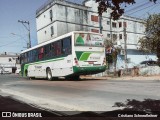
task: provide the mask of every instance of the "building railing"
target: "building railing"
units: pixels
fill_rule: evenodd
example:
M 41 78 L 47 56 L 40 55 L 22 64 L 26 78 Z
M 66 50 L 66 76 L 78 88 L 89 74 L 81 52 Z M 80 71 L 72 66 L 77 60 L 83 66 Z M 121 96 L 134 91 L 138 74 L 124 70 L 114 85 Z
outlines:
M 40 11 L 44 10 L 48 7 L 47 6 L 51 5 L 55 2 L 66 2 L 70 4 L 78 5 L 82 6 L 84 6 L 79 3 L 79 5 L 77 1 L 77 3 L 74 3 L 69 0 L 48 0 L 48 1 L 44 3 L 41 7 L 36 10 L 36 15 L 38 15 Z

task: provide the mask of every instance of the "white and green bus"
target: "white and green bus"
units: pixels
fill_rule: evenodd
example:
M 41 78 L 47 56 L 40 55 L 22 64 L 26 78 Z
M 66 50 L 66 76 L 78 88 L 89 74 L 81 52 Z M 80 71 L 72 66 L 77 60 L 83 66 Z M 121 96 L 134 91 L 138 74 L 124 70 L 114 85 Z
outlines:
M 94 74 L 102 72 L 104 72 L 106 68 L 105 49 L 104 44 L 104 40 L 102 34 L 90 32 L 76 31 L 74 31 L 50 40 L 46 42 L 40 44 L 29 49 L 23 51 L 20 56 L 21 62 L 21 72 L 22 76 L 32 78 L 46 78 L 49 80 L 51 80 L 58 77 L 63 77 L 68 78 L 77 79 L 82 75 L 87 75 Z

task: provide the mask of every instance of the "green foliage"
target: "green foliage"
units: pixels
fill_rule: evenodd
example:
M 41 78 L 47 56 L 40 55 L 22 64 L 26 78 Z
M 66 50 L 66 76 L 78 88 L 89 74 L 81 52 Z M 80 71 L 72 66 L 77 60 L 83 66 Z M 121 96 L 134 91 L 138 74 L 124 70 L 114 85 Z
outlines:
M 111 16 L 113 20 L 115 20 L 119 19 L 120 15 L 121 17 L 124 12 L 124 11 L 123 7 L 122 9 L 120 5 L 124 3 L 125 5 L 130 4 L 135 4 L 136 3 L 135 0 L 97 0 L 95 1 L 99 3 L 98 10 L 99 15 L 102 15 L 103 11 L 104 12 L 109 8 L 113 9 L 112 10 Z M 157 0 L 148 0 L 155 3 Z
M 110 48 L 111 47 L 115 50 L 112 50 L 112 54 L 111 52 L 110 57 L 112 57 L 111 61 L 116 62 L 117 60 L 117 55 L 119 54 L 120 50 L 119 48 L 115 48 L 113 42 L 111 40 L 107 40 L 106 38 L 104 45 L 105 44 L 106 49 Z
M 145 36 L 142 38 L 141 38 L 139 42 L 141 46 L 140 49 L 145 51 L 155 53 L 157 55 L 158 59 L 158 63 L 160 66 L 160 14 L 153 14 L 155 15 L 150 15 L 146 21 L 145 26 L 146 24 L 146 36 Z
M 106 61 L 109 63 L 113 63 L 113 59 L 112 54 L 107 54 L 106 57 Z
M 113 63 L 114 67 L 114 76 L 116 73 L 116 67 L 117 63 L 116 65 L 117 61 L 117 56 L 119 52 L 119 49 L 114 47 L 114 45 L 112 41 L 110 40 L 105 39 L 105 44 L 106 50 L 112 48 L 112 52 L 111 53 L 106 55 L 107 64 L 108 63 Z

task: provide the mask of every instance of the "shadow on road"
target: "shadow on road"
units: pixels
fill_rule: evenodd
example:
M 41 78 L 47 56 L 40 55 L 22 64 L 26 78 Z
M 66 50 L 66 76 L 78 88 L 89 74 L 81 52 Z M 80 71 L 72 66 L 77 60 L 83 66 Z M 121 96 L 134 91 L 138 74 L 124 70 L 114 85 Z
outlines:
M 106 119 L 104 120 L 159 120 L 160 118 L 160 100 L 148 99 L 144 99 L 144 101 L 140 101 L 133 99 L 132 100 L 128 99 L 127 99 L 125 103 L 120 102 L 116 102 L 114 106 L 112 107 L 118 107 L 122 108 L 123 106 L 123 109 L 119 109 L 117 110 L 104 112 L 100 114 L 96 114 L 95 112 L 85 112 L 78 114 L 72 116 L 81 117 L 94 117 L 96 116 L 101 117 Z M 120 116 L 122 115 L 123 117 Z
M 160 113 L 160 100 L 148 99 L 144 99 L 144 101 L 140 101 L 133 99 L 132 100 L 128 99 L 127 100 L 125 103 L 120 102 L 114 103 L 116 104 L 112 107 L 124 107 L 124 109 L 122 110 L 131 111 L 129 110 L 134 111 L 138 111 L 151 112 L 151 113 L 155 111 L 159 111 Z
M 103 80 L 105 79 L 100 79 L 96 78 L 98 79 L 94 78 L 95 79 L 82 78 L 76 80 L 72 79 L 58 78 L 52 80 L 48 80 L 43 78 L 35 78 L 33 79 L 25 78 L 25 80 L 30 80 L 37 81 L 35 80 L 40 80 L 44 81 L 42 80 L 54 82 L 55 81 L 94 81 L 99 80 Z
M 160 116 L 160 100 L 146 99 L 143 100 L 145 101 L 140 101 L 133 99 L 134 100 L 126 99 L 128 100 L 124 103 L 120 102 L 116 102 L 114 106 L 112 107 L 123 107 L 123 109 L 119 109 L 114 111 L 103 112 L 99 113 L 90 111 L 86 112 L 82 112 L 78 114 L 70 115 L 63 115 L 62 113 L 61 117 L 54 112 L 55 111 L 51 112 L 36 108 L 32 106 L 27 104 L 13 99 L 9 97 L 4 97 L 0 96 L 0 111 L 9 111 L 11 112 L 16 111 L 20 113 L 27 112 L 34 112 L 43 113 L 41 114 L 45 116 L 43 119 L 48 120 L 50 119 L 55 120 L 53 119 L 60 120 L 93 120 L 93 118 L 97 120 L 159 120 Z M 153 115 L 159 115 L 156 117 L 134 117 L 117 117 L 120 115 L 132 115 L 134 116 L 135 114 L 144 115 L 148 114 L 148 115 L 152 114 Z M 59 111 L 60 114 L 63 111 Z M 14 120 L 17 118 L 13 118 Z M 27 118 L 23 119 L 26 120 Z

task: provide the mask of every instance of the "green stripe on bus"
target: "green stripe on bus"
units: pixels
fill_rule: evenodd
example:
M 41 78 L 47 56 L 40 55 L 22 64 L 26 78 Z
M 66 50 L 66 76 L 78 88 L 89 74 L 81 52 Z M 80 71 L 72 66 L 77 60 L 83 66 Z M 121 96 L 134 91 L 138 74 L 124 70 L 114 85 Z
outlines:
M 76 51 L 76 56 L 78 60 L 79 60 L 81 56 L 84 52 L 78 51 Z
M 84 61 L 88 59 L 90 55 L 91 54 L 93 53 L 89 52 L 76 51 L 76 56 L 79 61 Z
M 26 76 L 26 71 L 25 73 L 26 69 L 28 71 L 29 64 L 30 65 L 39 64 L 43 63 L 56 61 L 63 60 L 65 59 L 63 58 L 58 58 L 56 59 L 46 60 L 32 63 L 25 64 L 24 67 L 23 72 L 23 76 Z
M 91 53 L 89 52 L 84 52 L 81 56 L 79 60 L 82 61 L 84 61 L 88 59 Z
M 64 60 L 64 58 L 59 58 L 55 59 L 48 60 L 37 62 L 26 64 L 27 65 L 39 64 L 43 63 L 56 61 L 60 60 Z
M 90 55 L 90 54 L 95 53 L 102 53 L 100 52 L 93 52 L 95 51 L 91 52 L 87 52 L 78 51 L 74 52 L 76 53 L 76 56 L 79 61 L 83 61 L 88 60 L 88 59 Z

